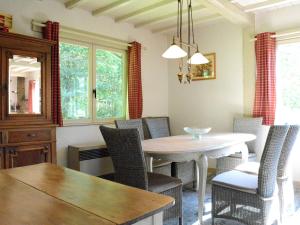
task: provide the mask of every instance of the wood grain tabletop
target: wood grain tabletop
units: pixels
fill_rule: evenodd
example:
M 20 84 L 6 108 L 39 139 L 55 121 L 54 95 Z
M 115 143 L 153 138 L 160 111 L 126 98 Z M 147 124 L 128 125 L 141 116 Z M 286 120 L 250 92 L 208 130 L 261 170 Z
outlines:
M 30 166 L 22 167 L 6 170 L 4 172 L 12 177 L 45 193 L 56 198 L 116 224 L 131 224 L 149 216 L 153 215 L 174 204 L 174 199 L 170 197 L 142 190 L 95 177 L 73 170 L 47 163 L 43 163 Z
M 0 213 L 0 223 L 4 225 L 81 225 L 91 224 L 95 225 L 116 225 L 109 221 L 73 206 L 63 201 L 59 200 L 33 188 L 7 175 L 0 172 L 0 200 L 1 204 Z

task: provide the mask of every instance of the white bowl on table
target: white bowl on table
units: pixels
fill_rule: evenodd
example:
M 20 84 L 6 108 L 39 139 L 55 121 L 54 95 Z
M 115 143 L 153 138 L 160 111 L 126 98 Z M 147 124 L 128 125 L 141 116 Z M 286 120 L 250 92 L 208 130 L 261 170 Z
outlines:
M 192 135 L 193 137 L 193 139 L 201 139 L 203 134 L 205 134 L 209 133 L 211 129 L 210 127 L 206 128 L 202 128 L 190 127 L 185 127 L 183 128 L 185 132 Z

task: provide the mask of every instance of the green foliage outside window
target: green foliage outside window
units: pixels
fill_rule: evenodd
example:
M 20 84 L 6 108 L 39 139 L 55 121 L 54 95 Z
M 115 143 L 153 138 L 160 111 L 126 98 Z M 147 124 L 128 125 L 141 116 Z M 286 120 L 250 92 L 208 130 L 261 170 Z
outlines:
M 91 119 L 90 111 L 91 113 L 93 111 L 90 97 L 91 95 L 92 87 L 89 87 L 90 76 L 89 67 L 91 60 L 95 61 L 96 74 L 94 74 L 96 82 L 95 84 L 97 97 L 95 103 L 96 118 L 92 120 L 104 120 L 125 117 L 126 102 L 125 98 L 126 94 L 126 82 L 124 74 L 124 54 L 118 52 L 100 49 L 96 49 L 93 53 L 94 60 L 89 57 L 91 51 L 93 51 L 92 47 L 87 47 L 82 45 L 60 42 L 60 66 L 61 86 L 62 108 L 63 116 L 64 120 L 78 120 Z
M 62 112 L 64 120 L 85 119 L 89 118 L 89 97 L 88 93 L 89 87 L 89 48 L 84 46 L 77 45 L 66 43 L 60 43 L 60 72 L 61 90 Z
M 108 118 L 121 118 L 125 116 L 125 112 L 124 89 L 124 65 L 123 54 L 116 52 L 109 51 L 100 49 L 96 49 L 96 86 L 97 94 L 96 113 L 97 119 Z

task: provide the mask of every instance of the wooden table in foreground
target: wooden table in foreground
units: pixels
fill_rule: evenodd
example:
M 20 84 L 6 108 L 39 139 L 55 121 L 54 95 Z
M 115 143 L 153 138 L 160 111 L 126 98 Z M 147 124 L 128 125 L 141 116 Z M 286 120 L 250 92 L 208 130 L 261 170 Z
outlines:
M 7 189 L 7 194 L 0 192 L 2 206 L 4 198 L 5 210 L 0 209 L 0 221 L 4 217 L 9 221 L 6 225 L 26 224 L 35 225 L 41 224 L 46 225 L 50 224 L 57 225 L 63 224 L 74 225 L 92 224 L 119 225 L 139 224 L 148 225 L 162 225 L 162 210 L 174 204 L 173 198 L 116 183 L 85 174 L 72 170 L 47 163 L 11 169 L 2 171 L 0 178 L 7 179 L 12 185 L 0 182 L 3 187 Z M 26 217 L 23 223 L 19 223 L 20 219 L 18 215 Z M 41 216 L 41 220 L 35 220 L 35 215 Z M 10 221 L 7 215 L 12 215 Z M 65 216 L 62 221 L 59 216 Z M 17 192 L 17 196 L 11 196 Z M 44 215 L 44 223 L 41 215 Z M 79 218 L 76 222 L 74 218 Z M 23 189 L 28 192 L 22 192 Z M 13 202 L 9 201 L 13 198 Z M 32 220 L 28 220 L 31 216 Z
M 194 140 L 191 135 L 187 135 L 173 136 L 161 138 L 144 140 L 142 143 L 143 150 L 148 156 L 148 163 L 150 166 L 150 171 L 152 171 L 151 164 L 152 166 L 152 157 L 159 158 L 174 162 L 181 162 L 195 160 L 197 165 L 198 183 L 197 185 L 199 206 L 198 213 L 199 223 L 203 224 L 202 218 L 203 216 L 205 192 L 206 187 L 207 169 L 208 167 L 207 158 L 218 158 L 230 155 L 236 152 L 241 152 L 245 155 L 248 150 L 245 142 L 256 139 L 255 135 L 250 134 L 232 133 L 211 133 L 202 136 L 201 140 Z

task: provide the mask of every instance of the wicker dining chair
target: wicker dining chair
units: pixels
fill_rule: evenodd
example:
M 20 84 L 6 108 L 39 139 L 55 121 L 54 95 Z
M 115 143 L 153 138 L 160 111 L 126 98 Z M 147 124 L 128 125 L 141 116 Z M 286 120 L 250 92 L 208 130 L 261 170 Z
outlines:
M 142 140 L 144 140 L 144 133 L 143 124 L 141 119 L 132 119 L 128 120 L 114 120 L 116 128 L 126 129 L 133 128 L 137 128 L 140 136 L 141 141 Z
M 267 224 L 275 224 L 279 223 L 279 205 L 278 194 L 276 190 L 276 185 L 277 169 L 281 151 L 286 136 L 290 126 L 272 126 L 270 129 L 262 156 L 258 175 L 249 174 L 234 170 L 219 174 L 212 181 L 212 220 L 214 225 L 215 218 L 223 218 L 236 220 L 248 225 Z
M 291 125 L 288 132 L 283 145 L 281 152 L 277 169 L 277 181 L 279 197 L 280 205 L 280 218 L 282 223 L 286 217 L 293 214 L 295 210 L 294 201 L 294 191 L 293 180 L 291 172 L 291 163 L 290 163 L 293 147 L 298 135 L 300 127 L 297 125 Z M 247 162 L 249 163 L 242 164 L 236 167 L 235 170 L 252 174 L 258 174 L 260 164 L 257 162 Z
M 146 138 L 145 137 L 144 133 L 146 129 L 144 124 L 142 121 L 142 119 L 131 119 L 129 120 L 115 120 L 115 124 L 116 128 L 126 129 L 131 128 L 137 128 L 139 132 L 141 140 L 143 140 Z M 171 176 L 171 162 L 170 162 L 166 160 L 157 159 L 153 159 L 152 163 L 153 171 L 153 172 L 162 174 L 166 175 Z
M 179 222 L 179 225 L 182 225 L 182 183 L 180 179 L 160 174 L 152 173 L 147 172 L 144 154 L 143 154 L 139 132 L 136 128 L 126 129 L 111 128 L 103 126 L 100 126 L 100 130 L 106 143 L 110 156 L 111 156 L 114 168 L 113 181 L 138 188 L 170 196 L 175 199 L 175 205 L 165 210 L 163 217 L 165 221 L 171 218 L 178 218 Z
M 146 117 L 142 119 L 144 123 L 148 134 L 151 139 L 171 136 L 171 133 L 169 117 Z M 184 185 L 191 183 L 195 186 L 196 180 L 196 165 L 195 161 L 190 161 L 188 162 L 173 162 L 172 165 L 172 176 L 181 179 Z
M 248 148 L 248 157 L 243 158 L 241 153 L 237 153 L 224 157 L 218 158 L 216 161 L 217 174 L 219 174 L 223 172 L 229 171 L 233 169 L 237 166 L 244 163 L 248 162 L 254 162 L 257 160 L 256 155 L 258 140 L 259 139 L 257 136 L 257 139 L 249 142 L 245 142 Z M 249 133 L 258 136 L 258 135 L 262 126 L 262 117 L 253 118 L 247 117 L 244 117 L 240 118 L 235 118 L 233 124 L 233 132 L 240 133 Z

